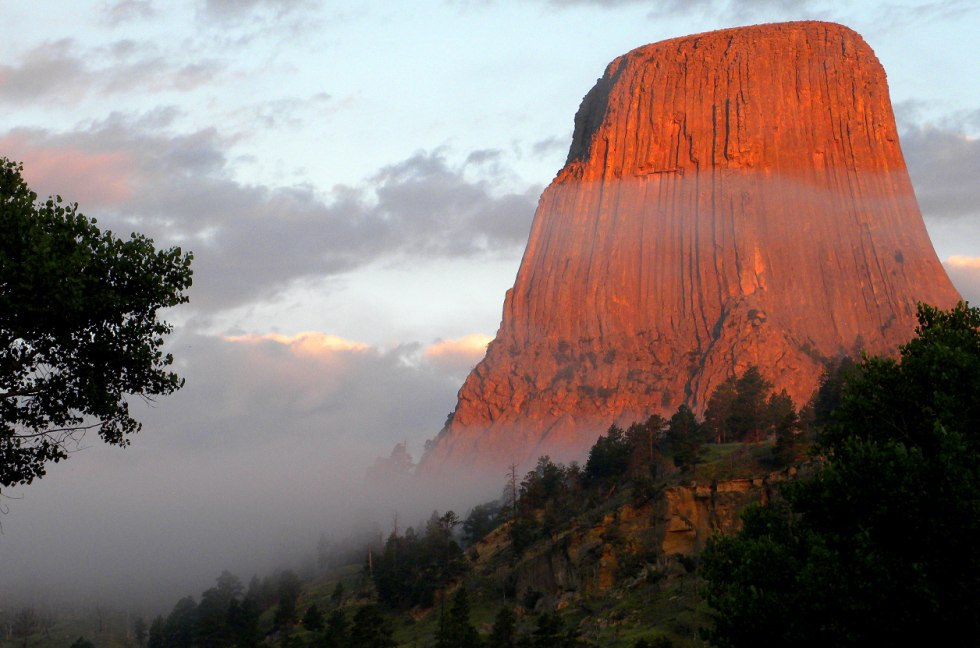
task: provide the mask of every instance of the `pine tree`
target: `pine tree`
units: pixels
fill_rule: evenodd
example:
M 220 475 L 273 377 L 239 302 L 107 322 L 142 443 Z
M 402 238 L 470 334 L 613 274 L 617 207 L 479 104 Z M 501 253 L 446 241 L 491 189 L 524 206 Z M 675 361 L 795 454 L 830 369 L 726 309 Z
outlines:
M 476 629 L 469 620 L 470 611 L 467 591 L 465 587 L 460 587 L 454 595 L 453 602 L 448 615 L 443 615 L 440 621 L 440 626 L 437 632 L 436 648 L 477 648 L 481 643 Z
M 512 608 L 505 606 L 498 613 L 495 619 L 487 644 L 488 648 L 515 648 L 516 634 L 516 616 Z

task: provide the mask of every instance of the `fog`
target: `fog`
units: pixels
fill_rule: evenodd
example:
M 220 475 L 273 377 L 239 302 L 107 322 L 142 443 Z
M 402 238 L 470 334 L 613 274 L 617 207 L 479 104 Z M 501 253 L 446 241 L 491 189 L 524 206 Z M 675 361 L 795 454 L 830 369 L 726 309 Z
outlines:
M 409 493 L 401 481 L 394 492 L 365 484 L 365 468 L 406 440 L 417 460 L 420 442 L 436 433 L 453 407 L 455 391 L 487 342 L 481 339 L 381 349 L 314 334 L 292 338 L 235 340 L 191 334 L 176 335 L 171 345 L 187 383 L 180 392 L 136 413 L 145 426 L 128 449 L 107 447 L 90 434 L 66 463 L 50 466 L 49 475 L 29 486 L 5 493 L 0 550 L 4 566 L 0 607 L 88 602 L 165 612 L 181 595 L 199 595 L 224 568 L 246 579 L 279 568 L 302 569 L 311 563 L 321 532 L 338 541 L 370 525 L 388 526 L 396 513 L 410 524 L 437 506 L 427 495 Z

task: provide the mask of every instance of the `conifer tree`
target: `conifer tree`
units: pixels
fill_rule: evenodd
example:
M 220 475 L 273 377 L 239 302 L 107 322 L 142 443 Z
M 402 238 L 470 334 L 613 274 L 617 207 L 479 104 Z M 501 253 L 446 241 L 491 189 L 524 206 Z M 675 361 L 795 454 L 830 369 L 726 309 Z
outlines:
M 454 595 L 453 602 L 448 614 L 441 617 L 436 644 L 437 648 L 476 648 L 480 646 L 480 639 L 476 629 L 469 620 L 470 611 L 467 591 L 465 587 L 460 587 Z

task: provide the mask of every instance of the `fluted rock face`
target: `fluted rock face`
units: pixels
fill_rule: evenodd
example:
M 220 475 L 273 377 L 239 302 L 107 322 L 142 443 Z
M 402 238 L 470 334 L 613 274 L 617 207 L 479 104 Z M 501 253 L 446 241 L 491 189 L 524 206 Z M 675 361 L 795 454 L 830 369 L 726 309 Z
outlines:
M 642 47 L 615 60 L 581 103 L 567 163 L 541 197 L 515 285 L 506 295 L 501 326 L 485 357 L 463 384 L 454 417 L 425 457 L 422 470 L 437 471 L 448 466 L 519 464 L 542 454 L 578 459 L 611 422 L 628 423 L 658 411 L 668 416 L 683 402 L 700 411 L 717 384 L 753 365 L 800 404 L 815 388 L 825 359 L 860 349 L 889 355 L 913 333 L 917 300 L 948 307 L 959 300 L 928 239 L 901 153 L 883 69 L 868 45 L 857 33 L 835 23 L 801 22 L 738 28 L 670 40 Z

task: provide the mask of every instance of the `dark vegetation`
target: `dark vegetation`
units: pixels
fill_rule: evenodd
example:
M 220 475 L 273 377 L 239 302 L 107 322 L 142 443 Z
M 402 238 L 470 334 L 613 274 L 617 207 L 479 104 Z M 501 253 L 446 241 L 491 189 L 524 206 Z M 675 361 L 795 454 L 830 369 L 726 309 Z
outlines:
M 124 640 L 95 643 L 146 647 L 363 646 L 513 647 L 747 645 L 972 645 L 977 637 L 980 567 L 975 550 L 980 537 L 980 439 L 980 311 L 961 305 L 947 313 L 922 306 L 918 336 L 902 348 L 900 361 L 868 357 L 856 363 L 845 358 L 830 365 L 813 400 L 799 414 L 784 394 L 775 394 L 754 369 L 723 384 L 713 396 L 704 421 L 682 406 L 668 419 L 656 415 L 623 429 L 614 425 L 596 441 L 584 466 L 559 464 L 544 456 L 520 479 L 512 467 L 499 499 L 475 506 L 462 521 L 454 512 L 434 513 L 421 524 L 339 548 L 321 540 L 319 571 L 300 576 L 288 570 L 244 584 L 226 571 L 197 599 L 185 596 L 164 617 L 131 621 Z M 770 505 L 748 507 L 740 533 L 711 540 L 703 554 L 665 557 L 626 541 L 615 522 L 623 508 L 653 502 L 672 485 L 762 474 L 803 461 L 813 468 L 805 477 L 785 483 Z M 545 588 L 517 587 L 515 574 L 545 557 L 560 555 L 567 543 L 590 529 L 599 529 L 603 545 L 617 547 L 614 582 L 566 602 Z M 6 619 L 6 636 L 17 645 L 90 645 L 82 632 L 62 644 L 52 639 L 60 629 L 48 616 L 26 608 Z
M 868 357 L 835 384 L 825 383 L 822 406 L 831 411 L 816 448 L 825 460 L 814 478 L 787 485 L 780 505 L 752 508 L 745 512 L 743 529 L 736 536 L 716 539 L 702 555 L 707 601 L 716 611 L 708 638 L 719 646 L 798 645 L 975 645 L 980 634 L 980 561 L 976 549 L 980 540 L 980 310 L 961 304 L 948 312 L 920 306 L 917 337 L 902 347 L 900 361 Z
M 122 240 L 79 213 L 77 204 L 65 204 L 59 195 L 40 202 L 21 177 L 23 166 L 0 157 L 0 488 L 29 483 L 45 474 L 46 464 L 67 459 L 85 431 L 95 429 L 106 443 L 124 446 L 141 425 L 130 415 L 127 397 L 140 396 L 149 399 L 179 390 L 183 381 L 168 369 L 174 359 L 160 350 L 172 326 L 156 317 L 158 310 L 187 302 L 184 292 L 191 284 L 191 256 L 176 248 L 157 252 L 151 240 L 136 233 Z

